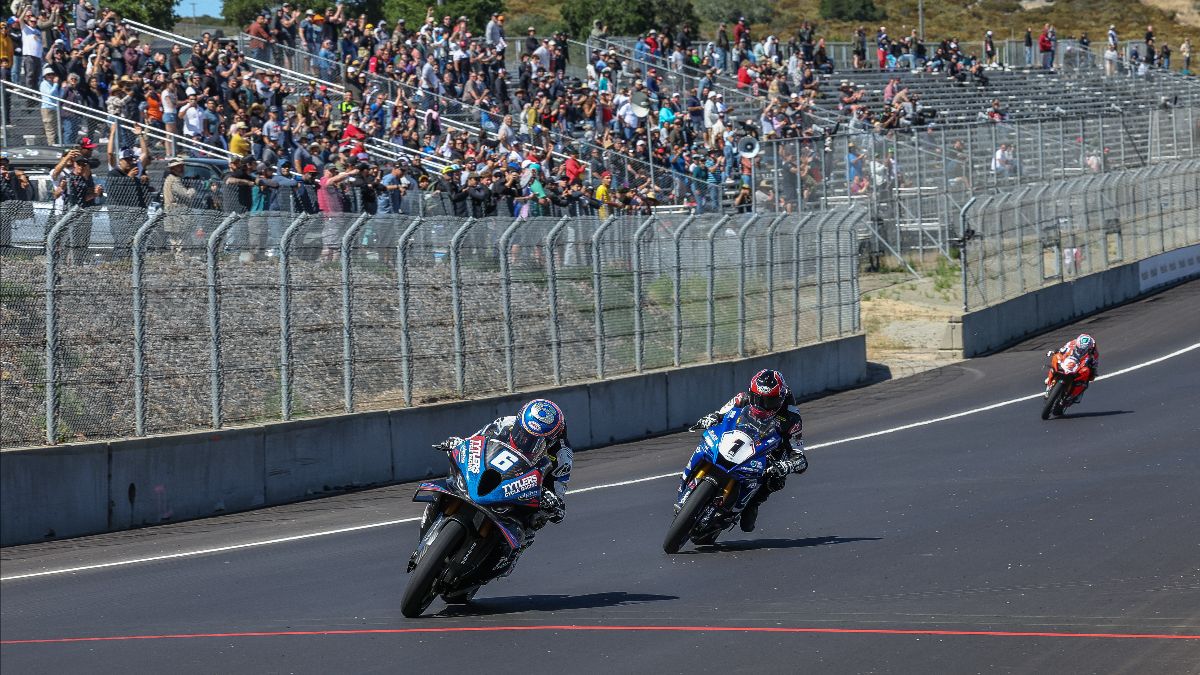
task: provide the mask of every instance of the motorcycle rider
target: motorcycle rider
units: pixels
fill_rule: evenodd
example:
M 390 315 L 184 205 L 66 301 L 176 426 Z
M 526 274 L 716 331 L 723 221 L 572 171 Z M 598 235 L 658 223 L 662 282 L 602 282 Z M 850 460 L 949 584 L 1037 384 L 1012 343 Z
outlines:
M 800 474 L 807 470 L 808 464 L 803 448 L 801 415 L 793 408 L 795 400 L 781 372 L 770 369 L 765 369 L 758 372 L 751 380 L 747 391 L 738 393 L 720 409 L 702 418 L 691 427 L 689 431 L 701 431 L 715 425 L 726 414 L 735 409 L 748 408 L 748 414 L 760 421 L 772 420 L 776 422 L 782 441 L 772 453 L 772 465 L 762 485 L 742 511 L 740 525 L 743 532 L 751 532 L 755 529 L 759 508 L 771 493 L 783 489 L 788 473 Z M 686 486 L 686 481 L 680 485 L 679 496 L 683 496 Z M 689 466 L 684 473 L 688 474 Z
M 1082 366 L 1089 367 L 1089 377 L 1086 382 L 1081 382 L 1083 389 L 1069 402 L 1073 404 L 1078 403 L 1090 384 L 1098 375 L 1099 363 L 1099 354 L 1096 341 L 1091 335 L 1084 333 L 1069 341 L 1056 352 L 1064 358 L 1073 357 Z M 1045 383 L 1046 389 L 1043 396 L 1048 397 L 1053 384 L 1053 369 L 1051 368 L 1048 373 Z M 1051 350 L 1046 353 L 1048 358 L 1052 357 L 1055 351 Z
M 534 399 L 525 404 L 515 415 L 497 418 L 474 434 L 506 443 L 535 463 L 544 455 L 551 465 L 543 474 L 542 492 L 537 512 L 526 518 L 528 529 L 522 551 L 530 547 L 534 539 L 534 533 L 548 522 L 559 523 L 565 518 L 565 488 L 570 479 L 573 452 L 567 443 L 565 417 L 559 406 L 547 399 Z M 432 446 L 449 454 L 464 439 L 450 436 L 447 440 Z M 432 504 L 428 507 L 422 520 L 421 537 L 432 522 Z

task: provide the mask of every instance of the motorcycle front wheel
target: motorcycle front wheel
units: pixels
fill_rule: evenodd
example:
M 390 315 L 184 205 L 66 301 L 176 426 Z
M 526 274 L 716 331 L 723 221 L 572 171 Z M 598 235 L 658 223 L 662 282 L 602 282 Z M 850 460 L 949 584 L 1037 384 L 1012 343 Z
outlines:
M 716 496 L 718 488 L 715 483 L 709 480 L 704 480 L 690 493 L 672 523 L 665 538 L 663 547 L 665 552 L 669 554 L 678 553 L 681 547 L 691 534 L 700 515 Z
M 420 616 L 431 603 L 435 596 L 434 585 L 443 572 L 448 558 L 459 548 L 465 539 L 467 533 L 464 525 L 456 520 L 448 519 L 443 522 L 440 532 L 424 553 L 413 572 L 403 596 L 401 610 L 404 617 L 413 618 Z
M 1044 403 L 1041 415 L 1041 420 L 1048 420 L 1052 414 L 1061 414 L 1061 405 L 1060 401 L 1066 394 L 1067 389 L 1070 387 L 1070 381 L 1064 378 L 1061 378 L 1056 381 Z

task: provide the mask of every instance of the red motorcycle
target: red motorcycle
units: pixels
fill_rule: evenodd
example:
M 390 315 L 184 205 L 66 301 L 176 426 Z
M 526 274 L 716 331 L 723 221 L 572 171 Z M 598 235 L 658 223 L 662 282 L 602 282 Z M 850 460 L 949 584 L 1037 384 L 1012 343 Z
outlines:
M 1046 420 L 1053 416 L 1062 416 L 1066 408 L 1073 404 L 1086 388 L 1091 379 L 1091 369 L 1085 361 L 1081 361 L 1073 355 L 1066 355 L 1053 351 L 1050 355 L 1050 365 L 1046 383 L 1050 387 L 1041 414 L 1041 419 Z

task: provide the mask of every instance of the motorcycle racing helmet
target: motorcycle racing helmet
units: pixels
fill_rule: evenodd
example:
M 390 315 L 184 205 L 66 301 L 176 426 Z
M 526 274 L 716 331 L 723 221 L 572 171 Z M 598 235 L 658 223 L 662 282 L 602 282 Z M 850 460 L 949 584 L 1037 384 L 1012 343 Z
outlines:
M 565 416 L 559 407 L 548 399 L 534 399 L 523 406 L 518 413 L 510 434 L 510 444 L 531 459 L 535 459 L 544 452 L 549 441 L 561 432 L 565 426 Z
M 1088 352 L 1095 348 L 1095 340 L 1088 334 L 1080 334 L 1076 339 L 1077 350 L 1083 352 Z
M 781 373 L 775 370 L 765 369 L 760 371 L 752 378 L 748 390 L 749 411 L 752 417 L 759 419 L 768 419 L 777 413 L 786 405 L 790 392 Z

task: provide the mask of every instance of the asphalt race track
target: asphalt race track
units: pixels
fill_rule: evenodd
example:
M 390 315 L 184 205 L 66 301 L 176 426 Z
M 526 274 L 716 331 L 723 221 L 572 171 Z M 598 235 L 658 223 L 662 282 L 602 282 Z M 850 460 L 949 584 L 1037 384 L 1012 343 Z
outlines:
M 812 468 L 765 504 L 756 533 L 727 532 L 718 545 L 667 557 L 662 551 L 676 479 L 696 437 L 682 434 L 582 453 L 577 460 L 566 522 L 545 529 L 513 575 L 485 587 L 473 605 L 449 610 L 438 600 L 420 621 L 401 618 L 399 603 L 416 534 L 412 486 L 398 486 L 259 511 L 110 535 L 4 549 L 0 588 L 0 660 L 4 673 L 47 672 L 479 672 L 726 672 L 736 670 L 831 673 L 1200 673 L 1200 282 L 1193 282 L 1036 338 L 996 355 L 803 404 Z M 1104 376 L 1065 420 L 1040 421 L 1040 396 L 982 409 L 1039 392 L 1044 353 L 1084 329 L 1098 337 Z M 907 425 L 913 426 L 857 440 L 847 438 Z M 462 420 L 462 433 L 487 420 Z M 731 392 L 712 392 L 715 409 Z

